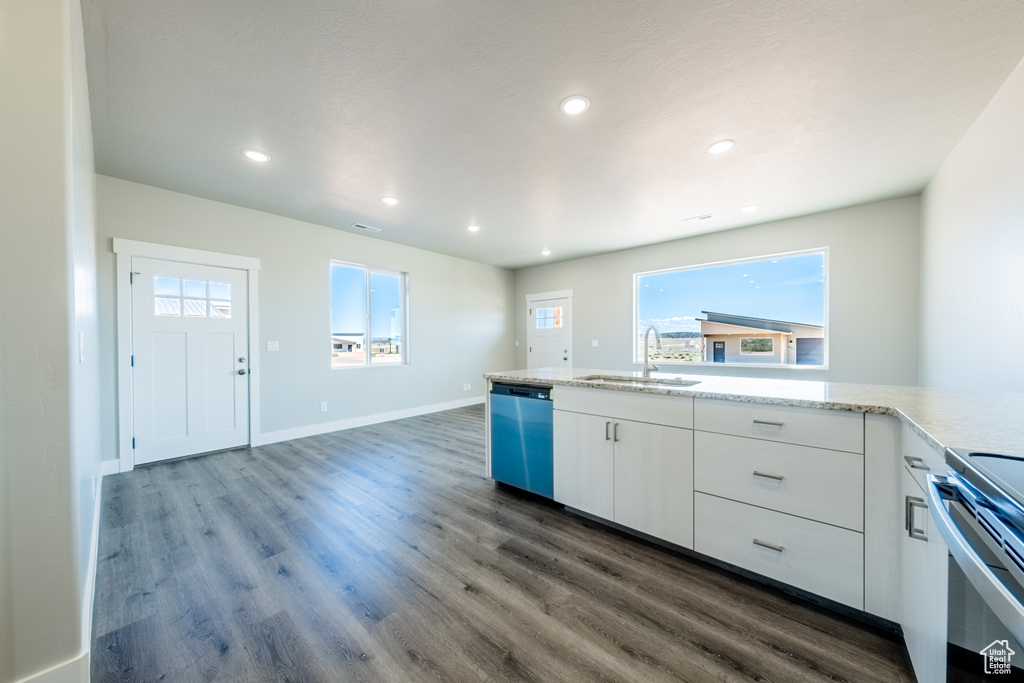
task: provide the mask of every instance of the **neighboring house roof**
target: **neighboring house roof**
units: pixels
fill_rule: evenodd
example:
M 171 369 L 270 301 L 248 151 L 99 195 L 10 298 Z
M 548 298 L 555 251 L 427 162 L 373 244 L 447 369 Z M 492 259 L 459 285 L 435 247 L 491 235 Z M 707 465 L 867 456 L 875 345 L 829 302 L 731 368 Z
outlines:
M 730 314 L 707 311 L 700 311 L 707 316 L 707 322 L 712 322 L 774 331 L 791 333 L 794 326 L 824 329 L 823 326 L 804 323 L 793 322 L 759 318 Z

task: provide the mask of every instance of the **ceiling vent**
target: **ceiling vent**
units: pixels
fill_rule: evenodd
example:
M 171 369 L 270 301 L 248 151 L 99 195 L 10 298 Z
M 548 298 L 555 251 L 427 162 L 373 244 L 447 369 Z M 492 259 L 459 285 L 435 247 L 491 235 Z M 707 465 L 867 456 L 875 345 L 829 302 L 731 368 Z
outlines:
M 352 226 L 355 230 L 366 233 L 381 233 L 381 228 L 366 225 L 357 223 Z
M 701 221 L 711 219 L 714 215 L 709 213 L 710 214 L 706 214 L 688 217 L 689 218 L 685 218 L 680 222 Z

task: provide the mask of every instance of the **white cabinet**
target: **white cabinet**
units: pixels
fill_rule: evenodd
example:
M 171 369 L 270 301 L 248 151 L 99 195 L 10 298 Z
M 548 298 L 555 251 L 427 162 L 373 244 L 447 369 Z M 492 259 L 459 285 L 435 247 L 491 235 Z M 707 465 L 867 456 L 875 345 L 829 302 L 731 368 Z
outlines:
M 693 525 L 692 521 L 693 491 L 692 481 L 693 459 L 692 431 L 683 429 L 624 420 L 614 422 L 613 431 L 618 440 L 614 442 L 614 522 L 687 548 L 693 547 Z
M 690 549 L 693 541 L 692 500 L 693 447 L 692 431 L 675 425 L 692 423 L 692 399 L 600 390 L 584 390 L 560 387 L 554 394 L 554 497 L 557 502 Z
M 902 471 L 901 488 L 904 512 L 903 519 L 904 532 L 900 542 L 902 615 L 900 620 L 906 644 L 918 681 L 928 683 L 946 681 L 947 621 L 948 550 L 933 523 L 924 490 L 920 483 L 922 470 L 913 471 L 905 466 Z M 903 448 L 905 452 L 912 450 L 911 446 Z M 916 439 L 908 441 L 911 445 Z
M 863 547 L 862 534 L 837 527 L 698 492 L 695 496 L 695 551 L 859 609 L 863 607 Z
M 612 419 L 605 417 L 555 410 L 553 423 L 554 437 L 554 500 L 569 506 L 605 519 L 611 519 L 613 515 L 613 462 Z

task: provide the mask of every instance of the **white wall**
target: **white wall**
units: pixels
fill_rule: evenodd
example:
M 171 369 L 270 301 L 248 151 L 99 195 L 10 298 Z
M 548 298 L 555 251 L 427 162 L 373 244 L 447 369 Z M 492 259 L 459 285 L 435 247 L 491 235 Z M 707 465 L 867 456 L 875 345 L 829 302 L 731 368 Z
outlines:
M 5 101 L 0 111 L 3 151 L 0 155 L 0 356 L 3 395 L 0 416 L 0 682 L 33 677 L 55 666 L 72 681 L 87 673 L 96 515 L 96 489 L 100 468 L 95 400 L 98 380 L 91 125 L 89 115 L 80 9 L 77 0 L 37 0 L 0 4 L 0 87 Z M 78 340 L 84 334 L 86 360 L 79 363 Z
M 661 370 L 671 372 L 729 374 L 763 377 L 912 385 L 917 379 L 919 256 L 919 197 L 912 197 L 859 206 L 587 258 L 524 269 L 515 273 L 516 338 L 521 342 L 516 351 L 516 368 L 526 368 L 526 294 L 558 290 L 573 289 L 573 349 L 576 368 L 637 370 L 641 366 L 631 362 L 633 319 L 633 273 L 823 247 L 829 247 L 828 369 L 721 367 L 661 363 Z M 600 342 L 596 349 L 590 344 L 595 338 Z
M 512 365 L 511 316 L 512 273 L 506 270 L 376 239 L 104 176 L 97 176 L 103 389 L 101 396 L 104 458 L 116 458 L 115 361 L 115 270 L 110 238 L 117 237 L 261 258 L 259 311 L 262 432 L 276 438 L 329 430 L 335 422 L 483 397 L 482 372 L 506 369 Z M 331 258 L 409 273 L 410 325 L 407 336 L 412 363 L 402 366 L 330 370 L 330 266 Z M 266 352 L 266 341 L 280 341 L 280 352 Z M 320 413 L 320 401 L 328 402 L 329 412 Z M 471 391 L 463 391 L 463 383 L 471 383 Z
M 1024 61 L 1021 62 L 940 168 L 923 194 L 922 261 L 921 382 L 930 386 L 989 391 L 1024 391 L 1024 362 L 1020 347 L 1024 338 L 1024 298 L 1021 274 L 1024 270 L 1024 125 Z

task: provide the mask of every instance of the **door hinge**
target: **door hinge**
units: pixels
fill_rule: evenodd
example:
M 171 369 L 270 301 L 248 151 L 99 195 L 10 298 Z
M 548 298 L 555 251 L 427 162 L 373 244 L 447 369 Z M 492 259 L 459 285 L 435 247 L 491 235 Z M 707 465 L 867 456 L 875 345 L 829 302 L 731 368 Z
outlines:
M 134 356 L 133 354 L 130 358 L 131 367 L 134 367 Z
M 132 440 L 132 448 L 134 451 L 135 447 L 135 437 L 133 437 Z
M 134 272 L 133 272 L 129 274 L 130 276 L 130 284 L 134 284 Z

